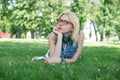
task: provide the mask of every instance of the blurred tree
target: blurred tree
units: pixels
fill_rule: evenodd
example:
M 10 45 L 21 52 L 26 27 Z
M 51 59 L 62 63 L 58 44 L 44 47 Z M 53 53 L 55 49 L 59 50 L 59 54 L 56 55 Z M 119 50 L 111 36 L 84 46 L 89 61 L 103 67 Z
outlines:
M 11 14 L 11 9 L 8 9 L 9 4 L 10 6 L 11 1 L 7 0 L 0 0 L 0 6 L 1 4 L 0 11 L 0 30 L 3 32 L 8 32 L 10 27 L 9 17 Z
M 111 11 L 113 17 L 112 18 L 111 23 L 113 24 L 113 28 L 114 27 L 119 39 L 120 42 L 120 7 L 119 6 L 120 0 L 114 0 L 113 2 L 113 6 L 111 6 L 112 10 Z
M 32 1 L 27 0 L 21 1 L 22 0 L 18 0 L 16 1 L 20 3 L 16 3 L 16 5 L 13 10 L 13 15 L 12 13 L 11 20 L 12 24 L 11 29 L 12 34 L 16 34 L 17 38 L 20 38 L 22 33 L 23 33 L 27 34 L 25 33 L 30 30 L 31 34 L 31 37 L 34 38 L 34 33 L 36 30 L 38 26 L 39 28 L 40 24 L 40 17 L 38 16 L 39 12 L 39 5 L 37 5 L 37 0 L 30 0 Z
M 10 22 L 7 20 L 1 20 L 0 23 L 0 32 L 10 32 Z
M 73 11 L 74 12 L 78 15 L 80 22 L 80 28 L 82 29 L 84 26 L 84 22 L 88 19 L 90 19 L 91 22 L 94 26 L 96 36 L 96 40 L 98 40 L 97 37 L 97 32 L 99 32 L 101 37 L 100 40 L 103 41 L 105 37 L 107 37 L 109 38 L 111 34 L 113 29 L 115 29 L 116 32 L 120 39 L 120 26 L 119 28 L 120 22 L 119 24 L 120 19 L 119 14 L 120 16 L 120 9 L 119 5 L 120 1 L 118 0 L 73 0 L 43 0 L 30 0 L 32 1 L 26 0 L 0 0 L 0 5 L 3 7 L 0 7 L 0 31 L 6 32 L 7 30 L 8 32 L 10 25 L 11 27 L 10 29 L 12 34 L 16 34 L 19 39 L 23 33 L 25 36 L 27 31 L 31 31 L 32 37 L 33 39 L 36 31 L 40 33 L 40 35 L 47 36 L 49 32 L 51 32 L 53 28 L 56 24 L 56 19 L 59 14 L 64 11 L 69 10 Z M 9 21 L 10 19 L 10 23 Z M 96 28 L 97 26 L 97 30 Z M 10 7 L 11 6 L 13 7 Z
M 78 16 L 80 21 L 79 20 L 80 24 L 80 28 L 83 29 L 84 25 L 84 21 L 85 22 L 87 18 L 86 19 L 87 15 L 86 17 L 86 13 L 85 9 L 86 11 L 87 0 L 74 0 L 73 4 L 71 6 L 71 11 L 75 12 Z
M 99 0 L 99 10 L 98 8 L 99 13 L 96 17 L 98 18 L 94 21 L 97 23 L 99 32 L 100 34 L 100 41 L 103 41 L 106 36 L 109 38 L 112 26 L 111 24 L 112 16 L 113 18 L 111 11 L 113 10 L 112 6 L 113 8 L 113 4 L 114 0 L 108 0 L 110 1 L 106 0 Z
M 92 23 L 92 25 L 93 25 L 96 38 L 96 41 L 98 41 L 98 37 L 97 32 L 98 32 L 98 28 L 95 21 L 96 21 L 96 16 L 100 14 L 100 11 L 98 11 L 99 7 L 98 6 L 98 1 L 94 1 L 93 3 L 93 0 L 88 0 L 88 4 L 86 8 L 87 16 L 87 17 L 90 21 L 90 27 Z M 90 36 L 92 36 L 91 30 L 90 32 Z
M 64 6 L 62 6 L 62 2 L 61 1 L 43 0 L 45 1 L 39 0 L 30 0 L 32 1 L 27 0 L 21 1 L 22 0 L 17 0 L 17 6 L 14 7 L 13 15 L 12 15 L 11 19 L 12 23 L 12 27 L 11 29 L 12 33 L 19 32 L 19 35 L 24 32 L 25 34 L 27 30 L 30 30 L 32 35 L 32 38 L 34 38 L 34 32 L 36 31 L 40 31 L 38 32 L 42 33 L 40 34 L 45 36 L 48 35 L 49 31 L 50 33 L 52 29 L 55 25 L 56 16 L 58 16 L 58 13 L 62 12 L 64 10 Z
M 47 36 L 49 32 L 50 32 L 54 29 L 53 28 L 56 24 L 56 19 L 59 14 L 65 10 L 66 10 L 69 8 L 67 7 L 64 5 L 63 6 L 64 0 L 45 0 L 41 3 L 45 4 L 41 7 L 43 8 L 40 8 L 40 12 L 44 15 L 41 16 L 42 20 L 45 20 L 41 23 L 44 24 L 44 27 L 40 29 L 42 34 L 42 35 Z

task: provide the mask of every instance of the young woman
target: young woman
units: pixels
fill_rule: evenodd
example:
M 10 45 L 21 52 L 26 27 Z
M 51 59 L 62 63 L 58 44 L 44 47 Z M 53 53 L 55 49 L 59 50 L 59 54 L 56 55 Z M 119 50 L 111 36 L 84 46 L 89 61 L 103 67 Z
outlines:
M 79 20 L 75 13 L 71 12 L 64 12 L 60 14 L 57 20 L 57 25 L 58 26 L 54 27 L 53 32 L 52 32 L 48 35 L 49 45 L 50 49 L 48 53 L 49 57 L 44 59 L 45 61 L 45 63 L 55 63 L 66 62 L 64 63 L 75 62 L 79 58 L 83 47 L 84 39 L 84 33 L 78 28 L 80 28 L 79 24 Z

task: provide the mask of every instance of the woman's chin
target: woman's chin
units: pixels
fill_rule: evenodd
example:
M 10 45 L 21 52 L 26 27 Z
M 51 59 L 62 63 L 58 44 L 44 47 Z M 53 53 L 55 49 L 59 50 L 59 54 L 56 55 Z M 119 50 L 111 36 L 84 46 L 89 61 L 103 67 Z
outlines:
M 62 32 L 62 30 L 57 30 L 58 32 Z

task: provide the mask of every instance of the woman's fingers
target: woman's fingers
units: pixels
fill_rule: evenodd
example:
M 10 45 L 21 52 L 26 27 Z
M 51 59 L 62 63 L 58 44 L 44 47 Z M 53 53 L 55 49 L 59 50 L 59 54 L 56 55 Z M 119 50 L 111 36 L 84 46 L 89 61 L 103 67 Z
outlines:
M 56 27 L 52 30 L 54 31 L 52 32 L 58 35 L 62 35 L 62 33 L 58 31 Z
M 56 26 L 53 30 L 54 33 L 58 33 Z
M 48 58 L 43 59 L 45 60 L 44 63 L 48 63 L 46 64 L 50 63 L 50 59 Z

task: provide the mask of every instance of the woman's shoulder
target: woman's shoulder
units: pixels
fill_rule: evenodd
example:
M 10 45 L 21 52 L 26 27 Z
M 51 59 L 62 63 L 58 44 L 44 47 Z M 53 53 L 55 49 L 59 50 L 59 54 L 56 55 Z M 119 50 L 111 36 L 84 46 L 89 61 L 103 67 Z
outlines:
M 81 29 L 78 36 L 78 41 L 80 41 L 84 40 L 84 33 Z
M 79 32 L 79 36 L 84 36 L 84 33 L 81 29 Z

